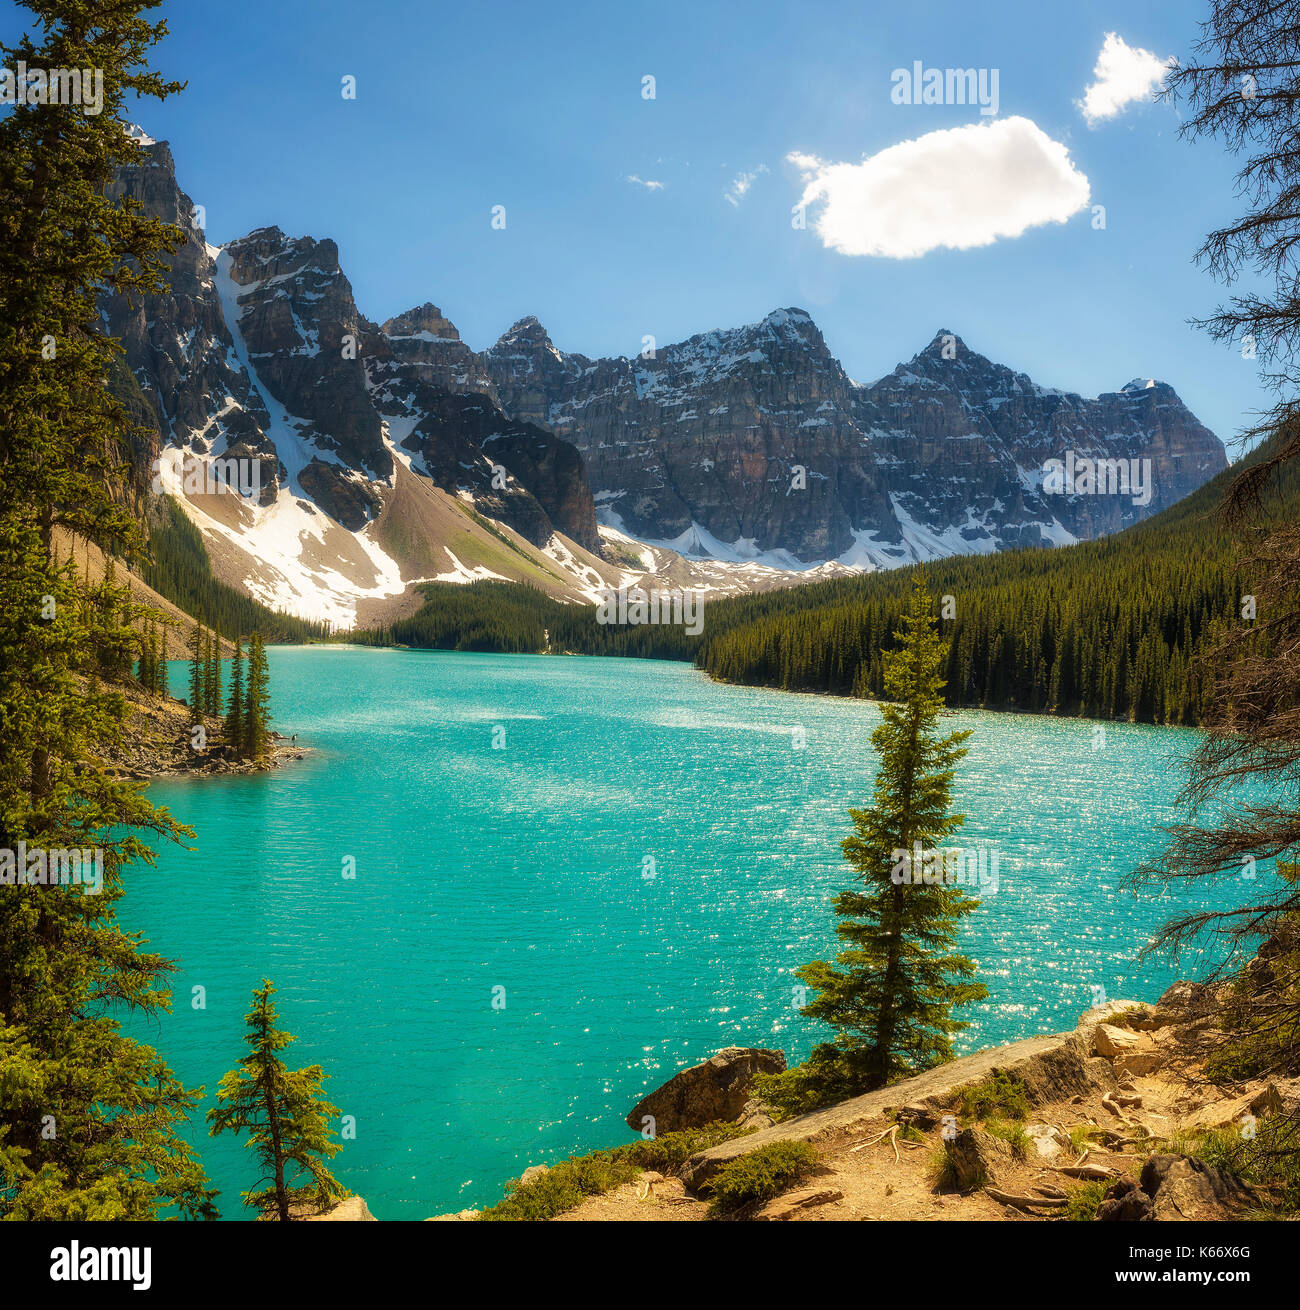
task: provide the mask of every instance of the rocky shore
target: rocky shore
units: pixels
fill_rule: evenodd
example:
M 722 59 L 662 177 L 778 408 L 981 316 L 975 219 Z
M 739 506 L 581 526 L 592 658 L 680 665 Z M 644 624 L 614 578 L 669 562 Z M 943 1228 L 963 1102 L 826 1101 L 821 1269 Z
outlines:
M 652 1120 L 656 1134 L 679 1134 L 729 1120 L 736 1131 L 668 1168 L 646 1169 L 549 1217 L 564 1221 L 685 1221 L 718 1218 L 710 1197 L 731 1166 L 803 1150 L 808 1162 L 797 1185 L 756 1201 L 728 1218 L 763 1221 L 896 1219 L 1050 1221 L 1062 1218 L 1114 1221 L 1222 1220 L 1276 1215 L 1277 1195 L 1203 1159 L 1206 1139 L 1251 1140 L 1274 1116 L 1293 1123 L 1300 1112 L 1300 1078 L 1218 1082 L 1207 1074 L 1207 1060 L 1223 1043 L 1219 991 L 1180 981 L 1153 1004 L 1119 1000 L 1086 1011 L 1073 1031 L 1033 1038 L 969 1055 L 866 1095 L 778 1122 L 749 1093 L 755 1075 L 785 1068 L 781 1051 L 731 1047 L 676 1075 L 632 1109 L 627 1122 L 638 1131 Z M 533 1166 L 509 1190 L 514 1197 L 581 1160 Z M 438 1218 L 469 1221 L 485 1215 L 471 1209 Z

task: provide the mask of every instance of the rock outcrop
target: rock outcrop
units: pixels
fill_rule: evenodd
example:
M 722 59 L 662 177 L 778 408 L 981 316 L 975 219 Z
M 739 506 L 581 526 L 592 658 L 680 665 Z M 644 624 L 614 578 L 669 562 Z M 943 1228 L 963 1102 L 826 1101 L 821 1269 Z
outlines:
M 1012 1164 L 1011 1149 L 1005 1141 L 978 1127 L 969 1127 L 961 1130 L 948 1145 L 947 1154 L 953 1170 L 955 1187 L 962 1191 L 998 1182 Z
M 1153 1156 L 1146 1162 L 1136 1183 L 1129 1179 L 1120 1180 L 1109 1189 L 1095 1216 L 1098 1221 L 1154 1221 L 1223 1220 L 1232 1218 L 1260 1202 L 1255 1190 L 1232 1174 L 1192 1157 L 1163 1154 Z
M 134 453 L 144 485 L 152 480 L 152 465 L 163 444 L 176 443 L 205 453 L 212 450 L 268 461 L 262 485 L 275 486 L 276 451 L 266 434 L 270 421 L 263 401 L 235 354 L 233 340 L 215 287 L 216 265 L 196 220 L 195 205 L 178 185 L 171 151 L 165 142 L 145 145 L 141 163 L 119 169 L 108 186 L 109 199 L 131 198 L 148 215 L 179 227 L 184 239 L 176 251 L 162 259 L 166 292 L 141 299 L 107 292 L 99 299 L 107 331 L 123 343 L 127 367 L 149 406 L 158 437 Z
M 509 418 L 486 391 L 470 388 L 475 361 L 450 324 L 433 306 L 425 306 L 386 323 L 380 333 L 368 337 L 365 347 L 369 394 L 399 450 L 410 459 L 413 467 L 451 495 L 468 495 L 479 512 L 509 525 L 534 544 L 544 547 L 557 530 L 590 551 L 600 550 L 594 501 L 581 454 L 567 442 L 534 425 Z
M 302 1200 L 291 1202 L 289 1212 L 291 1221 L 304 1222 L 340 1222 L 375 1221 L 375 1216 L 370 1212 L 364 1199 L 357 1195 L 351 1195 L 322 1208 L 316 1202 Z M 263 1222 L 274 1222 L 278 1220 L 278 1214 L 273 1210 L 261 1216 Z
M 896 1113 L 900 1120 L 932 1125 L 959 1104 L 962 1089 L 1002 1071 L 1019 1080 L 1031 1105 L 1041 1105 L 1112 1090 L 1117 1084 L 1109 1062 L 1094 1056 L 1094 1031 L 1112 1013 L 1132 1007 L 1132 1002 L 1119 1002 L 1085 1013 L 1075 1031 L 1028 1039 L 956 1059 L 889 1086 L 725 1142 L 690 1156 L 680 1175 L 689 1187 L 698 1191 L 722 1166 L 771 1142 L 785 1140 L 809 1141 L 829 1132 L 845 1129 Z
M 351 1196 L 341 1201 L 332 1208 L 322 1213 L 303 1215 L 303 1219 L 308 1222 L 337 1221 L 345 1222 L 368 1221 L 374 1222 L 375 1218 L 368 1208 L 364 1199 L 359 1196 Z
M 871 386 L 850 380 L 806 311 L 788 307 L 746 327 L 710 332 L 627 359 L 562 353 L 534 317 L 519 320 L 478 362 L 506 412 L 561 434 L 583 451 L 596 497 L 606 517 L 634 535 L 707 555 L 721 546 L 738 554 L 775 553 L 804 563 L 833 559 L 879 568 L 942 555 L 1059 544 L 1115 531 L 1177 501 L 1226 466 L 1225 449 L 1163 382 L 1138 379 L 1092 400 L 1042 385 L 971 350 L 955 333 L 939 331 L 925 349 Z M 1150 460 L 1150 499 L 1137 505 L 1132 495 L 1055 492 L 1045 484 L 1045 461 L 1075 459 Z
M 641 1100 L 627 1116 L 627 1124 L 640 1133 L 651 1120 L 656 1134 L 684 1129 L 699 1128 L 718 1121 L 733 1122 L 746 1113 L 750 1099 L 748 1090 L 756 1074 L 778 1074 L 786 1069 L 785 1057 L 781 1051 L 753 1048 L 729 1047 L 720 1051 L 708 1060 L 680 1071 L 670 1080 Z
M 754 1221 L 789 1221 L 808 1211 L 842 1200 L 843 1193 L 837 1187 L 821 1185 L 802 1188 L 779 1196 L 767 1203 L 753 1215 Z

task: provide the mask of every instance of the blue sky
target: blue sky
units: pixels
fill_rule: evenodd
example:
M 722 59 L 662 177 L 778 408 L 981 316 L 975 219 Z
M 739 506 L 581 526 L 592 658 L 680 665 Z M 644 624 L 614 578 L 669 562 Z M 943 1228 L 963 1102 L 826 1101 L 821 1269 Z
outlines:
M 156 60 L 166 73 L 189 81 L 186 93 L 141 115 L 147 132 L 172 144 L 182 185 L 207 211 L 209 239 L 217 244 L 263 224 L 336 241 L 362 313 L 379 321 L 425 299 L 438 303 L 473 347 L 485 347 L 521 315 L 537 314 L 560 349 L 635 354 L 648 334 L 661 345 L 710 328 L 753 321 L 777 306 L 807 308 L 851 376 L 870 382 L 918 350 L 943 326 L 974 348 L 1047 384 L 1092 394 L 1150 375 L 1172 383 L 1200 418 L 1226 439 L 1266 400 L 1254 366 L 1185 323 L 1212 310 L 1223 291 L 1190 261 L 1203 234 L 1235 214 L 1231 161 L 1217 145 L 1179 141 L 1177 107 L 1137 101 L 1090 125 L 1079 107 L 1108 33 L 1161 58 L 1189 52 L 1201 4 L 1083 0 L 1071 5 L 925 0 L 883 6 L 843 0 L 762 3 L 452 3 L 434 0 L 225 0 L 218 6 L 172 0 L 161 9 L 172 29 Z M 824 169 L 959 127 L 1015 180 L 992 197 L 993 208 L 1075 207 L 1070 217 L 968 249 L 934 248 L 916 257 L 844 252 L 881 222 L 906 246 L 935 227 L 932 189 L 947 190 L 937 227 L 963 233 L 966 185 L 949 167 L 965 137 L 936 154 L 918 146 L 899 152 L 897 185 Z M 893 69 L 997 68 L 1000 112 L 982 116 L 977 105 L 893 103 Z M 792 208 L 819 176 L 832 187 L 808 209 L 805 230 L 791 227 Z M 491 227 L 492 206 L 506 206 L 506 230 Z M 344 75 L 356 77 L 356 99 L 340 95 Z M 1093 205 L 1105 205 L 1105 229 L 1094 227 Z M 817 230 L 833 206 L 834 233 Z

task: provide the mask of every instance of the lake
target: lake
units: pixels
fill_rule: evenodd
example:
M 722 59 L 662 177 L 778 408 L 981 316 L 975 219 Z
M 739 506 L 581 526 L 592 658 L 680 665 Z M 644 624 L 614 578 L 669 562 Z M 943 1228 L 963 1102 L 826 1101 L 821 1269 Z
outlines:
M 632 1139 L 623 1118 L 643 1093 L 725 1045 L 780 1046 L 794 1063 L 828 1032 L 795 1011 L 793 970 L 835 948 L 829 899 L 851 873 L 839 854 L 849 808 L 870 800 L 876 761 L 868 740 L 879 713 L 868 703 L 715 685 L 687 665 L 630 660 L 309 647 L 270 650 L 274 726 L 315 748 L 311 757 L 270 774 L 154 783 L 151 796 L 196 829 L 195 850 L 163 849 L 156 869 L 130 869 L 120 918 L 178 964 L 174 1014 L 130 1028 L 157 1045 L 187 1085 L 215 1085 L 240 1056 L 250 993 L 265 975 L 276 981 L 282 1025 L 298 1037 L 289 1061 L 325 1066 L 327 1095 L 357 1127 L 331 1168 L 382 1219 L 418 1219 L 494 1201 L 525 1166 Z M 1120 880 L 1159 845 L 1196 735 L 1188 730 L 1106 724 L 1103 744 L 1093 722 L 969 711 L 950 722 L 975 729 L 954 790 L 968 844 L 998 851 L 999 887 L 966 922 L 961 948 L 977 960 L 991 997 L 968 1011 L 963 1051 L 1071 1027 L 1097 995 L 1154 1000 L 1178 974 L 1160 963 L 1135 964 L 1136 949 L 1181 903 L 1133 897 Z M 227 1218 L 248 1217 L 237 1194 L 253 1182 L 243 1138 L 208 1139 L 198 1119 L 191 1127 Z

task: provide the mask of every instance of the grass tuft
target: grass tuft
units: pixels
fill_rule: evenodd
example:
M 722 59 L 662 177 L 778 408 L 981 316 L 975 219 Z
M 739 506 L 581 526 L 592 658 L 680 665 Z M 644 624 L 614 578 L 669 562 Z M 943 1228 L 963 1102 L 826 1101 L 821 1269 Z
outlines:
M 1023 1160 L 1028 1157 L 1030 1145 L 1029 1135 L 1021 1123 L 998 1120 L 988 1120 L 983 1127 L 991 1135 L 1007 1143 L 1015 1160 Z

